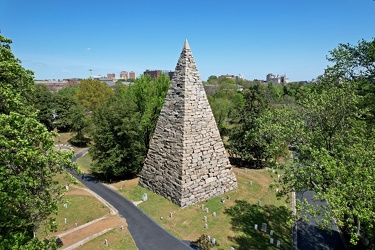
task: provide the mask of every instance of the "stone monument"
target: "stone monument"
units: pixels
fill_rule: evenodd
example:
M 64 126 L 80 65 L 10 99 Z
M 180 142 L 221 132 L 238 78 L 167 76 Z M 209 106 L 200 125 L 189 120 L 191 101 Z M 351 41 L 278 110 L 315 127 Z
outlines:
M 237 188 L 237 182 L 228 158 L 202 84 L 197 67 L 188 43 L 186 40 L 175 70 L 168 93 L 157 123 L 141 173 L 139 184 L 170 200 L 181 207 L 186 207 Z

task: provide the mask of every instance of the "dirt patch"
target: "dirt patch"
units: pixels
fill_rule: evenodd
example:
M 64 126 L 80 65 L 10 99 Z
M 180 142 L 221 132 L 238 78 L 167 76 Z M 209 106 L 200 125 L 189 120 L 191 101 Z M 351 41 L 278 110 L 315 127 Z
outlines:
M 106 229 L 113 228 L 121 228 L 122 225 L 123 230 L 127 230 L 127 225 L 125 219 L 121 218 L 117 215 L 109 215 L 111 216 L 106 216 L 105 218 L 78 230 L 70 233 L 61 237 L 61 239 L 63 243 L 63 248 L 67 247 L 88 237 L 89 237 L 94 234 L 99 233 L 104 230 Z

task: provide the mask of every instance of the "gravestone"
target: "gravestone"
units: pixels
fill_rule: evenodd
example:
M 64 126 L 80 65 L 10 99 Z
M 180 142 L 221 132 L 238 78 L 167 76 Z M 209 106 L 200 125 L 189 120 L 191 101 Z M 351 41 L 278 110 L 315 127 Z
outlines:
M 250 185 L 252 185 L 252 181 L 250 181 Z
M 255 231 L 256 230 L 258 230 L 258 225 L 256 223 L 254 226 Z
M 173 216 L 171 211 L 170 214 L 170 218 L 174 217 Z
M 213 214 L 213 217 L 216 217 L 216 212 L 213 212 L 212 216 Z
M 270 244 L 273 244 L 274 240 L 273 238 L 270 238 Z
M 273 230 L 270 230 L 270 234 L 271 236 L 275 233 L 274 232 Z
M 166 98 L 156 126 L 140 176 L 139 185 L 165 197 L 181 207 L 188 207 L 200 201 L 206 200 L 237 188 L 237 181 L 229 161 L 212 112 L 193 56 L 189 45 L 186 40 L 176 66 Z
M 64 218 L 64 222 L 66 225 L 67 221 L 67 218 Z
M 261 204 L 261 201 L 259 199 L 258 201 L 258 206 L 262 205 Z
M 209 211 L 209 209 L 207 208 L 205 210 L 207 214 Z
M 280 240 L 277 240 L 276 243 L 276 245 L 279 249 L 280 247 Z
M 142 201 L 147 201 L 148 198 L 146 193 L 145 192 L 142 196 Z
M 208 229 L 206 228 L 208 228 L 208 224 L 204 224 L 204 228 Z
M 204 221 L 207 222 L 207 216 L 204 216 Z
M 262 223 L 261 231 L 266 232 L 267 230 L 267 224 L 266 223 Z
M 207 236 L 207 241 L 210 242 L 211 240 L 210 236 Z
M 216 239 L 214 238 L 212 238 L 212 244 L 215 245 L 216 245 Z

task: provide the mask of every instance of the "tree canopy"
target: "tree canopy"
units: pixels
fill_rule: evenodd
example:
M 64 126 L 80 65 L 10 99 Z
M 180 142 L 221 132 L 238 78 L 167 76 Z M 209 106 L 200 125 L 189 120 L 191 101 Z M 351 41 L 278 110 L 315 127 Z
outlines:
M 72 169 L 77 169 L 75 164 L 71 162 L 72 152 L 64 153 L 54 149 L 54 138 L 56 134 L 48 131 L 44 124 L 39 122 L 32 98 L 33 94 L 33 79 L 32 72 L 20 67 L 20 61 L 13 56 L 10 46 L 11 40 L 7 39 L 0 35 L 0 147 L 0 249 L 40 249 L 55 248 L 55 239 L 45 240 L 36 238 L 32 235 L 42 223 L 47 223 L 52 230 L 56 227 L 49 215 L 57 212 L 57 201 L 61 199 L 62 186 L 57 184 L 52 178 L 57 174 L 63 172 L 65 167 Z

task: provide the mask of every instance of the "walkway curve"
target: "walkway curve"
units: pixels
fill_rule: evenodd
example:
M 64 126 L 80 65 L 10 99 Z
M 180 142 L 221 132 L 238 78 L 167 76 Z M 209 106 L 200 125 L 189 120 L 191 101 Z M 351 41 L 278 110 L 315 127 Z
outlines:
M 119 213 L 119 215 L 124 217 L 128 225 L 128 229 L 132 236 L 139 250 L 191 250 L 192 248 L 172 235 L 160 226 L 153 220 L 130 201 L 118 193 L 101 183 L 91 176 L 87 175 L 86 174 L 84 180 L 75 173 L 72 173 L 81 183 L 101 197 L 114 207 Z M 75 161 L 88 152 L 88 149 L 83 149 L 73 157 L 72 161 Z

